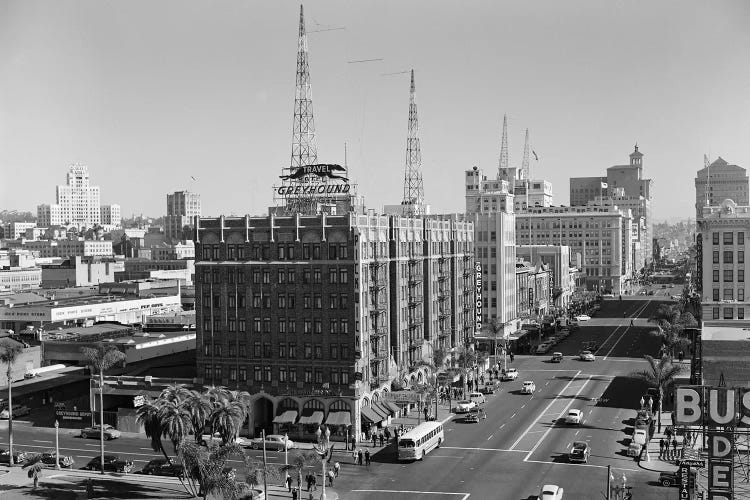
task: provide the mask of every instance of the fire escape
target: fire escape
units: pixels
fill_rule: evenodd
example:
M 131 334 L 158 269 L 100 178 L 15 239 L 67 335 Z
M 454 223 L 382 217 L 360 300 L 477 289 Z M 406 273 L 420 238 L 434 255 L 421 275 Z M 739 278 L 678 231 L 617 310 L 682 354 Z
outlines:
M 423 323 L 423 312 L 422 308 L 423 300 L 423 289 L 422 285 L 423 279 L 422 260 L 415 255 L 411 250 L 408 256 L 408 292 L 407 296 L 408 304 L 408 338 L 407 336 L 409 366 L 413 366 L 420 357 L 421 353 L 417 351 L 423 345 L 423 337 L 421 327 Z
M 387 311 L 388 305 L 387 301 L 388 295 L 386 274 L 387 270 L 386 263 L 376 257 L 370 264 L 370 281 L 369 285 L 370 295 L 370 353 L 371 387 L 375 388 L 381 383 L 388 381 L 388 340 Z
M 447 340 L 450 336 L 451 330 L 451 300 L 450 263 L 444 254 L 441 254 L 438 260 L 438 288 L 437 292 L 438 304 L 438 346 L 445 349 L 450 348 L 449 341 Z

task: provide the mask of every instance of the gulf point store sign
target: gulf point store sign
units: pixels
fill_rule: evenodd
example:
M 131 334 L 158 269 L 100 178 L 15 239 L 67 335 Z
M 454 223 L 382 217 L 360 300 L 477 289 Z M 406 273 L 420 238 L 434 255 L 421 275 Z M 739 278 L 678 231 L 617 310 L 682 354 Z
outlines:
M 732 455 L 734 435 L 733 428 L 739 426 L 750 427 L 750 390 L 703 386 L 680 386 L 675 390 L 675 424 L 689 426 L 705 426 L 708 434 L 708 500 L 733 500 L 733 466 Z M 681 491 L 681 500 L 690 496 L 683 496 Z

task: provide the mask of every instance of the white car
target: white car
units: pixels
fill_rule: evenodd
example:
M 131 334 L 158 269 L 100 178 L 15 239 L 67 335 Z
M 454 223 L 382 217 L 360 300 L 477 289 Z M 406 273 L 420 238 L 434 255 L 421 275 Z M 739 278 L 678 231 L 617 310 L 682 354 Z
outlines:
M 472 401 L 477 405 L 484 404 L 486 401 L 485 397 L 482 393 L 478 392 L 473 392 L 469 394 L 469 399 Z
M 456 403 L 456 413 L 468 413 L 473 409 L 477 407 L 477 405 L 474 401 L 468 400 L 461 400 Z
M 267 435 L 265 439 L 265 448 L 268 450 L 284 451 L 285 443 L 285 437 L 282 435 Z M 255 450 L 263 448 L 263 438 L 255 438 L 250 441 L 250 447 Z M 292 449 L 296 446 L 292 440 L 286 439 L 286 450 Z
M 538 495 L 539 500 L 563 500 L 563 488 L 555 485 L 544 485 L 541 489 L 539 496 Z
M 508 368 L 505 372 L 502 377 L 502 380 L 507 381 L 509 381 L 516 380 L 518 376 L 518 372 L 516 368 Z
M 583 322 L 588 321 L 592 318 L 590 316 L 583 314 L 582 314 L 574 317 L 575 320 L 579 322 Z
M 524 394 L 533 394 L 535 391 L 535 383 L 532 381 L 524 381 L 521 389 L 521 393 Z
M 640 446 L 645 446 L 648 439 L 647 437 L 647 433 L 645 429 L 635 429 L 633 433 L 632 442 L 635 443 L 642 445 Z
M 593 353 L 592 352 L 588 350 L 583 350 L 579 355 L 579 359 L 583 361 L 595 361 L 595 357 Z
M 577 424 L 579 425 L 583 423 L 583 415 L 581 410 L 577 409 L 570 409 L 565 419 L 565 424 Z

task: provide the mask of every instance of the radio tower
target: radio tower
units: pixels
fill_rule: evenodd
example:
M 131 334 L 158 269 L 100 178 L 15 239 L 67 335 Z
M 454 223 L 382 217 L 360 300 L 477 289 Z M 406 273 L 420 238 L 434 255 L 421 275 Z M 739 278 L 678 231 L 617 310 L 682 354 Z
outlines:
M 425 214 L 423 181 L 421 167 L 421 158 L 420 143 L 418 135 L 418 118 L 415 87 L 414 71 L 412 68 L 411 73 L 410 98 L 409 105 L 408 130 L 404 185 L 404 197 L 402 202 L 404 215 L 421 215 Z
M 529 159 L 529 131 L 530 130 L 526 129 L 525 134 L 525 142 L 524 146 L 522 164 L 521 171 L 521 175 L 525 178 L 530 178 L 530 174 L 529 170 L 530 166 Z
M 307 40 L 304 19 L 303 7 L 301 4 L 300 12 L 298 42 L 294 114 L 292 154 L 290 167 L 294 168 L 317 163 L 317 150 L 315 144 L 315 132 L 309 66 Z
M 498 178 L 502 178 L 507 174 L 508 162 L 509 164 L 508 155 L 507 126 L 507 115 L 504 114 L 503 123 L 500 158 L 499 161 L 499 165 Z

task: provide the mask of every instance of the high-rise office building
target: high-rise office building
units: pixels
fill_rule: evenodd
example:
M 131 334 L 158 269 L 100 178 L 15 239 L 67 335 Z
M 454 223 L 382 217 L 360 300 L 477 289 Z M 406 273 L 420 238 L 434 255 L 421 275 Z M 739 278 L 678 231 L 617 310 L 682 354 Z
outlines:
M 110 205 L 102 205 L 100 208 L 100 221 L 102 225 L 112 228 L 112 229 L 121 227 L 122 218 L 121 215 L 121 208 L 119 204 L 114 204 Z
M 731 165 L 719 156 L 714 162 L 698 171 L 695 181 L 696 198 L 695 196 L 696 220 L 702 216 L 702 210 L 704 206 L 718 206 L 726 199 L 730 199 L 740 206 L 746 206 L 750 204 L 749 195 L 749 179 L 745 168 L 735 165 Z
M 76 164 L 69 166 L 65 185 L 58 185 L 56 189 L 56 203 L 51 205 L 41 205 L 37 207 L 38 218 L 42 223 L 39 227 L 48 227 L 52 225 L 60 225 L 82 227 L 92 227 L 101 223 L 100 188 L 96 186 L 91 186 L 88 169 L 86 166 Z
M 187 240 L 192 238 L 194 219 L 201 216 L 201 200 L 199 194 L 187 191 L 179 191 L 167 195 L 167 214 L 165 220 L 165 236 L 167 242 L 174 243 Z

